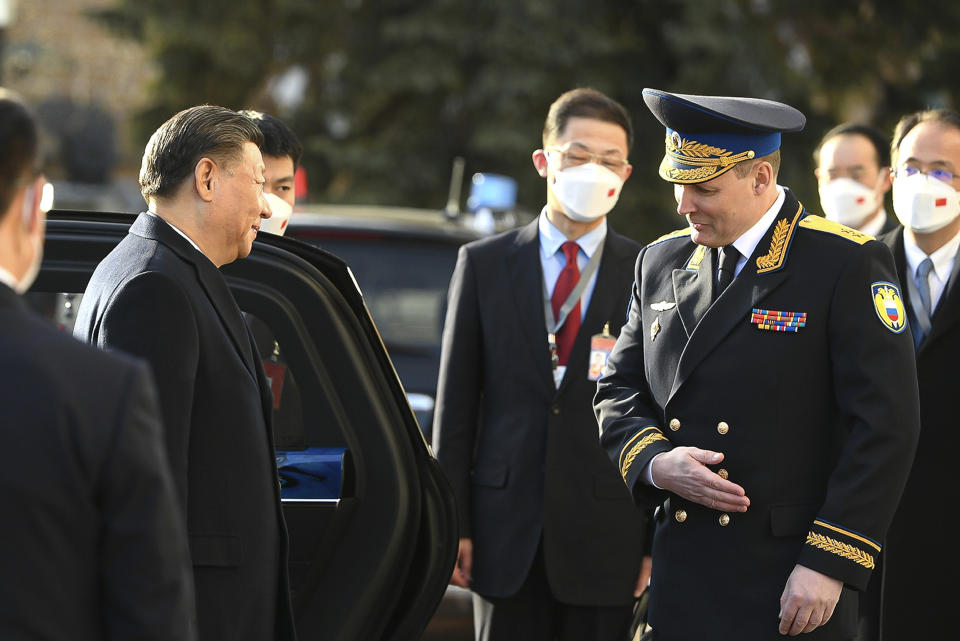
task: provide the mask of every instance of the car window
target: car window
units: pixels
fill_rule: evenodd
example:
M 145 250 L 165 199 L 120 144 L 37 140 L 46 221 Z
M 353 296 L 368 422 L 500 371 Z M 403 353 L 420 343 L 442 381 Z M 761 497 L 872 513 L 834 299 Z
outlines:
M 457 246 L 453 244 L 383 238 L 378 239 L 324 238 L 317 243 L 325 249 L 341 257 L 350 265 L 378 328 L 386 344 L 410 348 L 439 347 L 446 305 L 447 287 L 456 262 Z

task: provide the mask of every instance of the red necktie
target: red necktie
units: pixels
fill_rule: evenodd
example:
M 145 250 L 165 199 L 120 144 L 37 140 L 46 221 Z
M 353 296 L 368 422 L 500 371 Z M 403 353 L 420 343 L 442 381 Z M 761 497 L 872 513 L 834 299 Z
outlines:
M 577 255 L 580 247 L 573 241 L 567 241 L 561 247 L 566 257 L 567 262 L 557 278 L 551 300 L 555 319 L 558 319 L 561 307 L 579 281 L 580 273 L 577 263 Z M 558 358 L 558 364 L 563 366 L 567 364 L 575 340 L 581 324 L 581 313 L 580 302 L 578 301 L 556 334 Z

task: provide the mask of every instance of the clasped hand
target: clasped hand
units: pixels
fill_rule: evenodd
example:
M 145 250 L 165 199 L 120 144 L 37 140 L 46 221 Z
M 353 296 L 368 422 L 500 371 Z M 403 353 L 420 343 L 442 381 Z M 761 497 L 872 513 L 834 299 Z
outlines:
M 745 512 L 750 503 L 743 487 L 724 479 L 706 466 L 723 462 L 723 454 L 693 447 L 676 447 L 671 450 L 655 457 L 651 464 L 651 475 L 656 486 L 669 491 L 689 501 L 723 512 Z

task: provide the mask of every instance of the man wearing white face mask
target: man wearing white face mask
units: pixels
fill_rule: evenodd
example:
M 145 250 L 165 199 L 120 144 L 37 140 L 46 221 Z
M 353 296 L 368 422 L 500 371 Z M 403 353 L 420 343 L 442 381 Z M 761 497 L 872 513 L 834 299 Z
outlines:
M 302 154 L 302 146 L 295 134 L 283 121 L 269 114 L 253 110 L 242 110 L 241 114 L 246 116 L 255 122 L 263 135 L 264 143 L 261 150 L 265 167 L 264 174 L 264 191 L 271 206 L 272 216 L 261 223 L 261 230 L 280 235 L 284 234 L 295 205 L 295 176 Z
M 592 89 L 577 89 L 561 95 L 550 108 L 543 131 L 543 147 L 533 152 L 533 165 L 546 182 L 546 205 L 537 220 L 524 227 L 463 246 L 451 282 L 443 341 L 433 441 L 441 467 L 451 481 L 459 505 L 460 550 L 451 583 L 474 590 L 474 618 L 478 640 L 618 640 L 627 638 L 633 595 L 646 583 L 649 572 L 641 572 L 645 520 L 598 444 L 592 399 L 605 356 L 624 321 L 638 245 L 612 231 L 606 221 L 631 170 L 628 159 L 632 130 L 628 114 L 620 104 Z
M 948 638 L 955 634 L 954 607 L 955 582 L 960 566 L 953 555 L 937 553 L 952 547 L 955 532 L 947 515 L 960 501 L 960 489 L 952 472 L 956 464 L 953 455 L 959 444 L 955 407 L 956 383 L 953 376 L 960 351 L 960 290 L 956 285 L 959 263 L 960 240 L 960 114 L 946 109 L 912 113 L 902 118 L 895 129 L 892 148 L 894 210 L 903 227 L 880 237 L 893 252 L 915 345 L 921 416 L 920 440 L 910 476 L 888 535 L 884 554 L 880 627 L 881 639 L 925 639 Z M 934 577 L 921 583 L 919 577 Z
M 863 124 L 844 123 L 833 128 L 825 134 L 814 153 L 821 205 L 826 218 L 858 230 L 868 235 L 877 236 L 894 228 L 897 222 L 887 215 L 884 206 L 884 196 L 890 189 L 888 140 L 878 130 Z
M 262 153 L 264 165 L 264 194 L 273 214 L 261 222 L 261 230 L 275 235 L 284 235 L 295 205 L 295 176 L 302 154 L 302 146 L 295 134 L 283 121 L 269 114 L 253 110 L 245 110 L 238 112 L 254 121 L 263 136 Z M 273 419 L 275 446 L 279 449 L 304 441 L 301 397 L 295 376 L 289 367 L 280 344 L 270 327 L 261 319 L 249 313 L 244 313 L 244 318 L 252 333 L 273 393 Z

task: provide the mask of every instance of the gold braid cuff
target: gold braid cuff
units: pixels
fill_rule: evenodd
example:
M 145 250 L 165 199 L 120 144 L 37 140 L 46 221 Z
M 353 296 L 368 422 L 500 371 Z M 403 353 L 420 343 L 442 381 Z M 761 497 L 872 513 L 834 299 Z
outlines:
M 621 467 L 621 476 L 626 482 L 629 469 L 635 459 L 640 452 L 652 443 L 661 440 L 665 441 L 669 440 L 663 434 L 658 431 L 654 431 L 636 442 L 623 459 Z
M 868 569 L 874 569 L 875 565 L 875 561 L 873 556 L 861 549 L 849 544 L 844 543 L 835 539 L 810 531 L 807 536 L 806 543 L 824 551 L 834 554 L 858 564 Z

